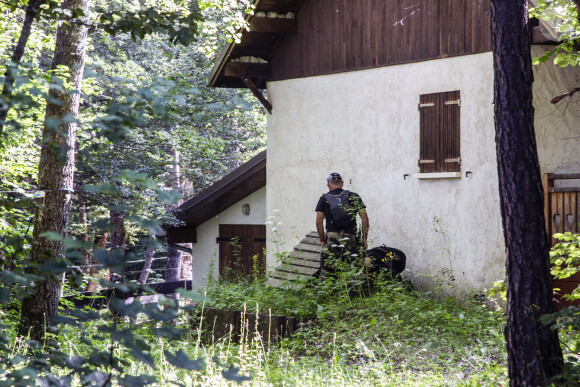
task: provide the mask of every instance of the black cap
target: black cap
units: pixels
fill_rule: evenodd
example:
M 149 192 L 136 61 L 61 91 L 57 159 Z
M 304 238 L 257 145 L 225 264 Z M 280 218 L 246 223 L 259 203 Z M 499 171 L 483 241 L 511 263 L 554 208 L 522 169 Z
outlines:
M 327 178 L 327 181 L 343 181 L 341 175 L 335 172 L 334 173 L 330 173 Z

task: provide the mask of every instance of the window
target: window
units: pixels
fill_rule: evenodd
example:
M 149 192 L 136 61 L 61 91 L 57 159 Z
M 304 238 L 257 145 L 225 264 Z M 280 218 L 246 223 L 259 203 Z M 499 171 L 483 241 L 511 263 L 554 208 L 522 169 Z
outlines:
M 419 109 L 420 113 L 420 155 L 419 164 L 421 173 L 448 172 L 459 172 L 461 163 L 460 152 L 460 90 L 420 95 Z

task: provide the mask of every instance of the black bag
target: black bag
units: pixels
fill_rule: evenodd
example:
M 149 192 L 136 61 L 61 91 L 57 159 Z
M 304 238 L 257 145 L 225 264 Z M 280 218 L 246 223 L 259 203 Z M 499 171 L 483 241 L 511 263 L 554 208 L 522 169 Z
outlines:
M 406 255 L 401 251 L 395 248 L 387 247 L 383 244 L 382 246 L 373 248 L 366 251 L 367 256 L 372 258 L 372 268 L 377 271 L 387 270 L 394 276 L 398 275 L 405 269 L 406 263 Z

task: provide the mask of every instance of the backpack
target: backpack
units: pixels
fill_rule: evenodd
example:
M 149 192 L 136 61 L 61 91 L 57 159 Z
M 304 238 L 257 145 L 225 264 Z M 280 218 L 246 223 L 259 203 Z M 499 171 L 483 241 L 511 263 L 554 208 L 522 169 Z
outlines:
M 406 255 L 401 251 L 395 248 L 387 247 L 383 244 L 382 246 L 373 248 L 366 251 L 367 256 L 372 258 L 373 267 L 378 271 L 387 270 L 394 276 L 398 275 L 405 269 L 406 263 Z
M 332 222 L 335 227 L 341 228 L 347 225 L 352 219 L 352 214 L 347 213 L 348 199 L 351 192 L 347 190 L 343 190 L 339 195 L 332 195 L 327 193 L 323 195 L 328 202 L 329 203 L 332 216 Z

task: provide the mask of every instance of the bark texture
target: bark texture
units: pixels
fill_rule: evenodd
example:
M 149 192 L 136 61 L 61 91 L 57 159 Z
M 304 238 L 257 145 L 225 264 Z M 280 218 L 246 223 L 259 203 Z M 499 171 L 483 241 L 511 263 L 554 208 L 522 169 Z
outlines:
M 166 282 L 180 281 L 181 277 L 182 257 L 182 252 L 169 244 L 167 244 L 167 261 L 165 274 L 164 278 Z M 175 150 L 173 152 L 173 162 L 172 169 L 170 173 L 170 181 L 173 189 L 179 190 L 181 185 L 181 177 L 179 161 L 180 161 L 180 156 L 179 151 Z M 180 202 L 175 205 L 176 208 L 180 203 Z
M 88 281 L 87 287 L 87 291 L 92 292 L 97 290 L 99 285 L 99 277 L 100 267 L 98 263 L 94 259 L 94 254 L 96 250 L 106 250 L 107 242 L 110 233 L 104 233 L 97 236 L 94 240 L 94 249 L 90 253 L 89 261 L 90 269 L 89 275 L 92 279 Z M 110 273 L 109 269 L 105 269 L 103 278 L 106 282 L 110 280 Z
M 540 322 L 540 315 L 553 313 L 551 281 L 549 267 L 549 245 L 544 223 L 542 182 L 535 137 L 532 92 L 533 79 L 529 41 L 527 0 L 492 0 L 492 24 L 495 79 L 495 124 L 501 210 L 504 234 L 507 250 L 506 268 L 507 276 L 507 320 L 506 335 L 510 384 L 514 386 L 546 386 L 552 377 L 560 372 L 563 361 L 557 333 Z
M 139 284 L 144 285 L 147 281 L 149 274 L 149 270 L 151 269 L 152 265 L 153 257 L 155 249 L 151 247 L 147 249 L 147 251 L 143 269 L 141 273 L 140 274 L 139 280 Z
M 110 238 L 110 244 L 111 252 L 116 251 L 119 255 L 125 256 L 125 250 L 126 246 L 125 242 L 126 238 L 126 230 L 124 220 L 125 213 L 117 211 L 110 211 L 110 222 L 113 227 Z M 125 278 L 125 270 L 123 267 L 122 272 L 112 276 L 113 281 L 119 281 L 124 282 Z
M 34 19 L 37 18 L 41 11 L 41 7 L 47 0 L 29 0 L 26 10 L 19 39 L 14 48 L 11 60 L 13 68 L 8 67 L 5 72 L 4 79 L 0 101 L 0 134 L 2 134 L 6 118 L 11 105 L 12 95 L 12 91 L 15 79 L 14 80 L 13 69 L 19 65 L 24 54 L 27 43 L 31 32 Z
M 82 85 L 87 35 L 87 27 L 78 23 L 66 24 L 61 21 L 58 28 L 52 68 L 62 65 L 67 66 L 70 72 L 67 82 L 76 92 L 68 92 L 53 88 L 49 92 L 53 100 L 47 101 L 45 124 L 43 131 L 38 183 L 39 190 L 45 191 L 45 197 L 39 200 L 42 208 L 36 210 L 34 221 L 34 237 L 35 243 L 32 248 L 30 258 L 32 263 L 40 263 L 55 259 L 62 255 L 62 242 L 51 240 L 41 236 L 44 232 L 55 232 L 66 238 L 67 234 L 74 175 L 75 144 L 77 125 L 73 122 L 62 122 L 66 115 L 77 117 L 78 113 L 80 97 L 79 91 Z M 51 318 L 57 312 L 60 289 L 60 280 L 47 275 L 44 280 L 37 282 L 32 295 L 25 298 L 22 303 L 19 331 L 21 335 L 29 334 L 32 339 L 41 340 L 49 327 Z M 90 0 L 64 0 L 60 7 L 73 11 L 80 8 L 87 16 Z

